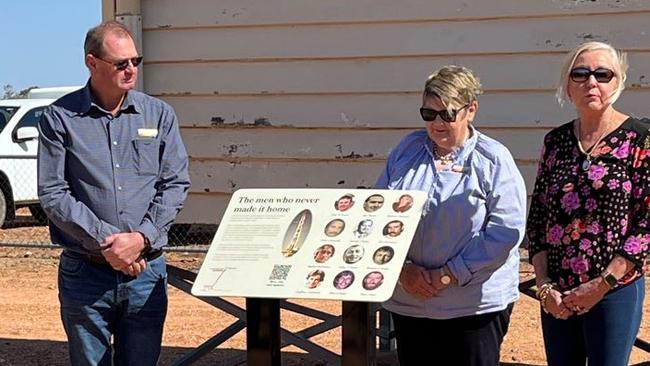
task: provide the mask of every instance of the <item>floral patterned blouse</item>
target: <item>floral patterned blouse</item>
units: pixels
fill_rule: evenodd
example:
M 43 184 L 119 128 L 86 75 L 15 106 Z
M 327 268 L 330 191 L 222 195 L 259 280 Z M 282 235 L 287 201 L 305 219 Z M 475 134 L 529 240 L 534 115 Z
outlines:
M 617 253 L 636 264 L 636 270 L 619 281 L 619 285 L 628 283 L 642 275 L 650 241 L 650 136 L 648 132 L 650 125 L 634 118 L 628 118 L 621 126 L 603 138 L 593 151 L 589 162 L 586 155 L 579 150 L 574 130 L 575 120 L 554 129 L 546 135 L 539 166 L 527 224 L 528 248 L 531 261 L 535 254 L 545 250 L 548 254 L 548 276 L 564 290 L 573 288 L 600 275 Z

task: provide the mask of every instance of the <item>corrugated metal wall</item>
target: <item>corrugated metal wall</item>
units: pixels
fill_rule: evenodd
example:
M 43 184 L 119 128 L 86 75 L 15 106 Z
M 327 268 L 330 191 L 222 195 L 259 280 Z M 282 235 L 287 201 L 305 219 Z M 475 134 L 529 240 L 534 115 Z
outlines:
M 650 1 L 516 0 L 486 0 L 444 1 L 418 0 L 222 0 L 142 0 L 145 91 L 170 103 L 178 113 L 190 155 L 193 185 L 187 207 L 178 221 L 217 223 L 233 190 L 251 187 L 347 187 L 372 186 L 390 149 L 409 131 L 423 126 L 418 111 L 424 78 L 437 67 L 451 63 L 469 66 L 480 76 L 485 88 L 475 126 L 503 142 L 511 149 L 528 184 L 532 188 L 543 133 L 573 117 L 571 105 L 561 109 L 554 100 L 554 90 L 564 53 L 577 44 L 589 40 L 604 40 L 630 52 L 629 84 L 617 106 L 632 115 L 650 115 Z

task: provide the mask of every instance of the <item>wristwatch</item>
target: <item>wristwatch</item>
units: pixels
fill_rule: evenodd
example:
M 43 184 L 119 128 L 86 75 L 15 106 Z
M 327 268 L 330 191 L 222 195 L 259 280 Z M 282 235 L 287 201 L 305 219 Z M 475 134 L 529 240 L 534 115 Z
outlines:
M 612 273 L 608 271 L 604 271 L 601 275 L 604 281 L 610 289 L 612 289 L 617 286 L 618 280 Z
M 440 270 L 440 277 L 439 279 L 442 284 L 446 286 L 450 284 L 451 282 L 451 276 L 445 272 L 444 267 L 441 267 Z

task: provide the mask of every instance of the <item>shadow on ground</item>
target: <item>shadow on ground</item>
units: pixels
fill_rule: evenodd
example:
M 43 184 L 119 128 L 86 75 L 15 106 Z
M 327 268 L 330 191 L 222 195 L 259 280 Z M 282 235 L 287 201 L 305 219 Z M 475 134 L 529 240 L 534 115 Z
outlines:
M 65 342 L 38 340 L 12 339 L 0 338 L 0 366 L 69 366 L 67 343 Z M 244 351 L 235 349 L 215 349 L 191 365 L 194 366 L 208 366 L 245 365 L 246 355 Z M 315 360 L 307 354 L 290 352 L 282 352 L 282 366 L 324 366 L 328 364 L 323 361 Z M 160 366 L 171 365 L 195 349 L 192 348 L 175 347 L 163 347 Z M 378 366 L 391 366 L 393 363 L 378 362 Z
M 1 338 L 0 343 L 0 366 L 69 366 L 67 352 L 67 342 L 36 340 L 12 339 Z M 245 365 L 246 355 L 244 351 L 235 349 L 218 349 L 211 352 L 191 365 L 196 366 L 208 366 Z M 314 359 L 307 354 L 290 352 L 282 352 L 282 366 L 327 366 L 326 362 Z M 192 351 L 194 348 L 174 347 L 163 347 L 160 366 L 171 365 Z M 377 366 L 398 366 L 396 355 L 392 353 L 380 353 L 377 358 Z M 515 363 L 501 363 L 501 366 L 542 366 L 537 364 Z M 650 366 L 650 362 L 644 362 L 631 366 Z

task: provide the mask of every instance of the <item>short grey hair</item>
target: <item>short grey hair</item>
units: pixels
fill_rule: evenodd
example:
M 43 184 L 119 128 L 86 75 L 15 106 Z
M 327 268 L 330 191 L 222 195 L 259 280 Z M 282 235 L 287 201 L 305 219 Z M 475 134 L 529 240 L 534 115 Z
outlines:
M 580 44 L 568 53 L 560 73 L 560 78 L 556 92 L 556 98 L 561 107 L 566 102 L 572 102 L 568 93 L 567 88 L 570 81 L 570 73 L 574 66 L 576 59 L 583 53 L 592 51 L 601 50 L 608 52 L 612 60 L 613 67 L 617 83 L 615 93 L 610 97 L 612 105 L 618 99 L 625 88 L 625 82 L 627 77 L 626 73 L 628 68 L 627 54 L 615 48 L 609 44 L 602 42 L 591 41 Z
M 116 35 L 121 38 L 128 37 L 132 39 L 134 38 L 126 26 L 119 22 L 112 20 L 106 21 L 92 28 L 87 32 L 84 44 L 84 51 L 85 55 L 92 54 L 98 57 L 103 57 L 105 52 L 104 47 L 104 42 L 106 35 L 111 33 Z
M 449 112 L 455 108 L 460 108 L 477 100 L 479 95 L 483 93 L 480 81 L 469 68 L 453 65 L 447 65 L 437 70 L 428 76 L 426 80 L 423 94 L 424 98 L 434 97 L 438 97 Z

